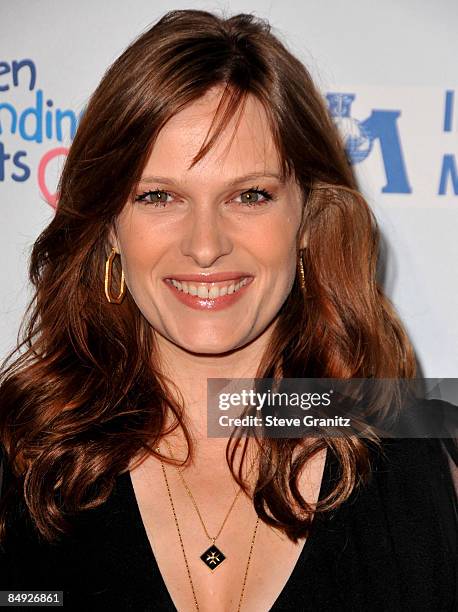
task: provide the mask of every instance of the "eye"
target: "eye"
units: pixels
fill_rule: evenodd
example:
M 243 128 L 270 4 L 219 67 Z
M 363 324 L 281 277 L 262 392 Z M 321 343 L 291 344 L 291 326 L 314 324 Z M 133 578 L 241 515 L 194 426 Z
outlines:
M 165 206 L 168 202 L 167 198 L 172 196 L 172 194 L 166 191 L 157 189 L 159 190 L 150 190 L 136 196 L 134 200 L 140 202 L 157 207 L 161 207 Z
M 246 207 L 259 206 L 265 205 L 266 202 L 273 199 L 273 195 L 268 191 L 263 189 L 259 189 L 259 187 L 254 187 L 242 192 L 238 197 L 242 198 L 241 199 L 241 203 Z
M 266 190 L 258 187 L 253 187 L 242 192 L 237 197 L 241 198 L 240 204 L 244 207 L 252 207 L 265 205 L 267 201 L 274 199 L 272 194 Z M 167 198 L 173 199 L 173 194 L 164 190 L 158 189 L 143 192 L 135 197 L 135 201 L 157 208 L 165 207 L 171 201 Z

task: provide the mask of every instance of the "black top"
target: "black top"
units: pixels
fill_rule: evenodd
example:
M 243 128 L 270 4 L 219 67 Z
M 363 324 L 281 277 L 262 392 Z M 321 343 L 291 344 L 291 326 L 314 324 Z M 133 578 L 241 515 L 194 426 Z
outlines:
M 456 564 L 457 522 L 457 501 L 450 469 L 450 459 L 440 439 L 405 439 L 383 440 L 386 457 L 374 453 L 372 478 L 369 484 L 354 491 L 350 498 L 335 511 L 315 517 L 310 535 L 287 583 L 271 609 L 275 612 L 290 611 L 318 612 L 325 611 L 449 612 L 458 610 Z M 101 507 L 79 514 L 76 533 L 58 545 L 46 545 L 38 541 L 26 515 L 21 514 L 21 500 L 10 523 L 4 549 L 0 554 L 0 589 L 64 590 L 64 609 L 93 610 L 174 611 L 174 607 L 151 549 L 136 500 L 129 471 L 119 475 L 111 496 Z M 328 450 L 320 493 L 320 500 L 330 491 L 337 474 L 337 460 Z M 453 454 L 452 440 L 446 440 L 447 445 Z M 5 467 L 5 482 L 9 477 Z

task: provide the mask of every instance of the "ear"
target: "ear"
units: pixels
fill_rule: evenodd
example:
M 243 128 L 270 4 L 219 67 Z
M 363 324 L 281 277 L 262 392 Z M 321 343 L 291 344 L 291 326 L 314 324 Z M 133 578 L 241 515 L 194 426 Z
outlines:
M 110 247 L 114 247 L 118 253 L 120 252 L 118 238 L 117 239 L 116 229 L 114 225 L 112 225 L 109 230 L 108 237 L 108 239 Z
M 309 233 L 309 229 L 307 228 L 308 229 L 304 229 L 301 236 L 299 244 L 299 248 L 302 249 L 303 249 L 307 248 L 308 244 Z

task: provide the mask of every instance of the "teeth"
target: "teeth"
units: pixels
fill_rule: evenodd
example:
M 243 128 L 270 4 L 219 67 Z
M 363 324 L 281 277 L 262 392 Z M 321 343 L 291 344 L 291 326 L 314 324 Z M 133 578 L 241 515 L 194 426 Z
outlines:
M 214 299 L 225 295 L 229 295 L 239 290 L 239 289 L 247 284 L 248 278 L 244 277 L 241 281 L 220 287 L 216 286 L 209 286 L 205 284 L 194 285 L 188 282 L 183 281 L 181 282 L 171 278 L 170 282 L 180 291 L 205 299 Z

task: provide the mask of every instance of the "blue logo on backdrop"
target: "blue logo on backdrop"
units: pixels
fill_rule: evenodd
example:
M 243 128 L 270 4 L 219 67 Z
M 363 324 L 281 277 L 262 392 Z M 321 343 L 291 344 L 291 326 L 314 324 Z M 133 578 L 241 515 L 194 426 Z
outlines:
M 345 148 L 353 164 L 360 163 L 368 157 L 372 150 L 374 141 L 378 140 L 383 161 L 386 179 L 386 183 L 382 188 L 382 193 L 412 193 L 407 174 L 397 124 L 397 120 L 402 111 L 394 110 L 373 110 L 368 118 L 362 121 L 351 117 L 351 107 L 356 95 L 348 93 L 330 93 L 326 95 L 330 113 L 344 139 Z

